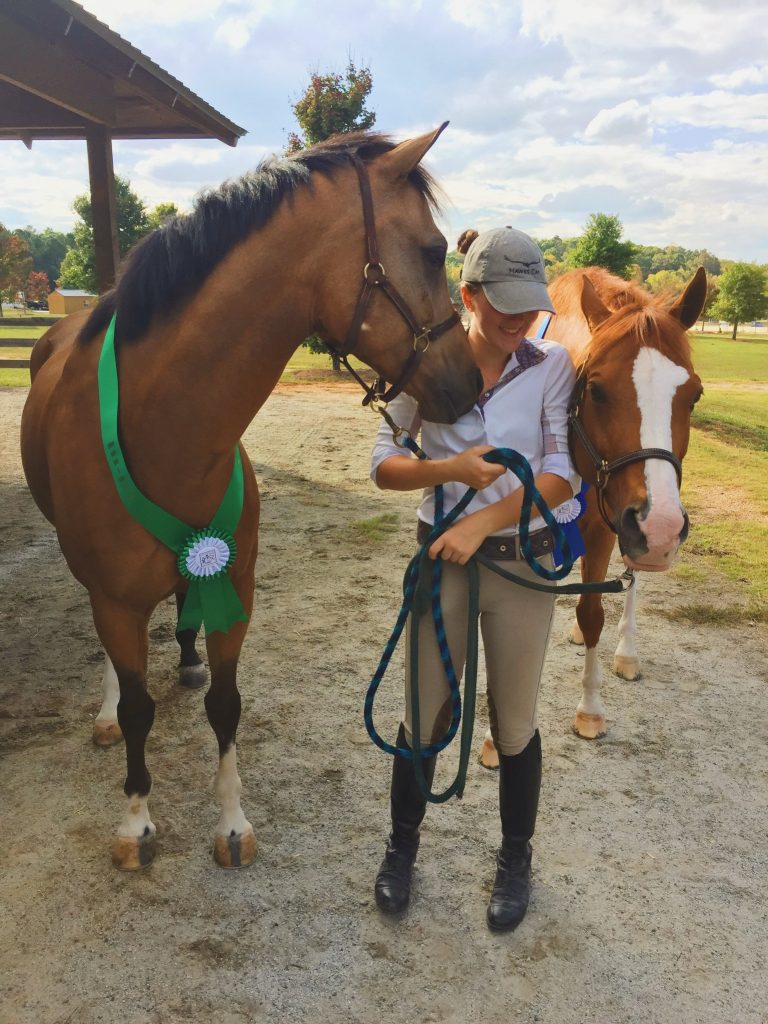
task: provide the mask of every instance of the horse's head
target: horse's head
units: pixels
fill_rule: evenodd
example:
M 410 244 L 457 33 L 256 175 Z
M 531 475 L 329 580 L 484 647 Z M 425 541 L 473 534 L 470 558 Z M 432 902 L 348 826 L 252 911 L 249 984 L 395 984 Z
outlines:
M 352 353 L 369 365 L 386 381 L 414 396 L 424 419 L 451 423 L 473 406 L 483 382 L 472 358 L 466 335 L 449 297 L 444 264 L 448 245 L 432 218 L 433 184 L 428 174 L 418 164 L 446 126 L 395 146 L 381 136 L 355 136 L 361 140 L 346 168 L 339 169 L 327 186 L 335 195 L 337 213 L 326 240 L 327 251 L 333 254 L 323 275 L 323 288 L 317 302 L 317 328 L 332 348 L 345 354 Z
M 621 552 L 628 567 L 655 571 L 668 569 L 688 532 L 688 518 L 679 496 L 680 465 L 688 447 L 691 411 L 702 393 L 701 381 L 692 368 L 687 330 L 696 322 L 706 297 L 706 274 L 701 267 L 678 300 L 667 311 L 649 297 L 613 312 L 604 305 L 587 277 L 583 280 L 581 304 L 593 336 L 580 379 L 583 388 L 579 418 L 586 440 L 574 445 L 576 463 L 583 476 L 591 482 L 604 484 L 602 495 L 603 511 L 618 535 Z M 602 469 L 594 464 L 602 460 Z

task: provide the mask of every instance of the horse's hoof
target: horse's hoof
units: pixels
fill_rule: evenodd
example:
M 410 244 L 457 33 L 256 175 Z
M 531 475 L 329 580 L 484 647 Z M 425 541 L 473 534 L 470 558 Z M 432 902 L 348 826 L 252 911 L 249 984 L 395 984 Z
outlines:
M 577 622 L 574 622 L 569 635 L 569 643 L 580 646 L 584 646 L 584 636 Z
M 255 835 L 252 828 L 239 835 L 235 834 L 228 836 L 215 835 L 213 855 L 216 862 L 222 868 L 236 868 L 248 866 L 252 863 L 256 855 L 257 845 Z
M 207 668 L 202 662 L 196 665 L 179 666 L 178 680 L 180 685 L 188 690 L 198 689 L 206 685 L 209 677 Z
M 123 871 L 136 871 L 148 867 L 152 862 L 156 853 L 156 837 L 154 832 L 150 832 L 140 837 L 133 837 L 117 836 L 112 845 L 112 862 L 114 866 Z
M 635 681 L 641 678 L 640 662 L 638 658 L 619 655 L 615 655 L 613 661 L 613 672 L 619 677 L 629 681 Z
M 483 743 L 479 759 L 481 765 L 487 769 L 492 770 L 499 770 L 499 757 L 498 752 L 494 744 L 492 739 L 486 738 Z
M 123 734 L 117 721 L 99 720 L 94 720 L 92 736 L 95 745 L 106 748 L 120 743 L 123 739 Z
M 572 726 L 574 733 L 582 738 L 589 739 L 601 738 L 607 734 L 607 728 L 605 718 L 603 715 L 585 713 L 578 711 Z

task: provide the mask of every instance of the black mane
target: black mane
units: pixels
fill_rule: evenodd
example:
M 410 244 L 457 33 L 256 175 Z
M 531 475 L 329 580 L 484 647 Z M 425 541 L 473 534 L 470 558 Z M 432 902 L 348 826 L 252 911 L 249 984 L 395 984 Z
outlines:
M 114 313 L 118 311 L 117 338 L 122 344 L 141 338 L 155 317 L 170 315 L 200 287 L 206 278 L 234 246 L 267 223 L 285 198 L 301 186 L 310 185 L 312 172 L 331 175 L 340 167 L 349 165 L 350 157 L 355 156 L 367 162 L 394 148 L 395 143 L 383 133 L 356 132 L 337 136 L 289 157 L 274 157 L 261 162 L 253 171 L 200 194 L 191 213 L 175 217 L 137 243 L 126 257 L 114 288 L 104 294 L 81 330 L 78 341 L 85 343 L 101 333 L 108 325 Z M 412 171 L 409 177 L 431 204 L 436 206 L 436 186 L 428 171 L 419 166 Z

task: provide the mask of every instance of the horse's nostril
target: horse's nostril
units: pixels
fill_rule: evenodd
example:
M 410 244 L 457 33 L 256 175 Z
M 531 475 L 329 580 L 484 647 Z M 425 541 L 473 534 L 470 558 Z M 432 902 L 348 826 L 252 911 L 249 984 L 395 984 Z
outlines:
M 687 512 L 683 509 L 683 526 L 680 532 L 679 537 L 679 542 L 684 543 L 687 538 L 689 531 L 690 524 L 689 519 Z

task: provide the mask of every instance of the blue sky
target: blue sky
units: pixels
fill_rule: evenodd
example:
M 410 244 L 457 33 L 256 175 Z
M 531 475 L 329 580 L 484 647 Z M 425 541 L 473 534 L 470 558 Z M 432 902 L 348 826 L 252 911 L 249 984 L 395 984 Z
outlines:
M 371 68 L 375 84 L 368 104 L 377 114 L 376 127 L 403 139 L 449 120 L 451 124 L 427 159 L 449 197 L 441 224 L 452 245 L 462 228 L 512 224 L 538 237 L 577 235 L 591 212 L 618 214 L 633 242 L 705 248 L 727 259 L 768 261 L 768 19 L 763 0 L 633 0 L 441 0 L 328 0 L 84 0 L 83 5 L 248 132 L 235 149 L 213 142 L 116 142 L 115 169 L 127 177 L 148 205 L 170 199 L 187 209 L 200 189 L 252 168 L 262 157 L 283 149 L 294 124 L 290 105 L 301 95 L 312 71 L 344 70 L 348 55 Z M 0 220 L 8 226 L 71 227 L 71 199 L 88 188 L 85 143 L 36 142 L 30 153 L 18 142 L 0 142 Z

